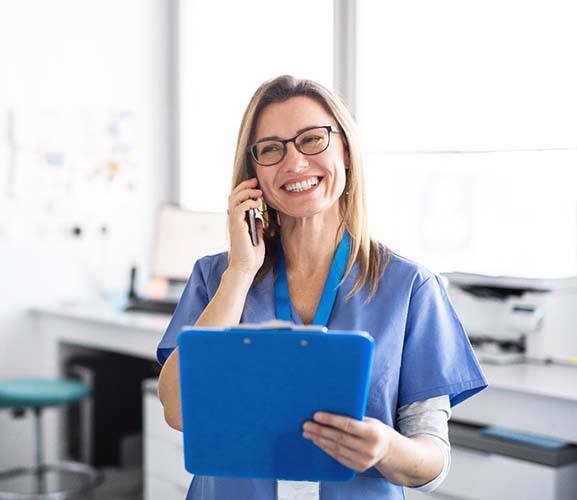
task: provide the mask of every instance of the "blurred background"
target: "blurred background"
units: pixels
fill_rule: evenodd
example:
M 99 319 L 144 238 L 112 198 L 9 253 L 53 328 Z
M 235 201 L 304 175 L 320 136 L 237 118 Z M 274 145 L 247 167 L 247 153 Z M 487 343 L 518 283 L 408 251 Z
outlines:
M 75 459 L 106 473 L 97 493 L 104 498 L 170 498 L 182 498 L 189 480 L 180 463 L 179 438 L 164 430 L 155 390 L 154 350 L 196 257 L 226 248 L 225 217 L 236 137 L 244 108 L 259 84 L 282 73 L 313 79 L 338 92 L 355 116 L 362 138 L 371 234 L 397 252 L 455 280 L 450 292 L 477 348 L 490 336 L 486 365 L 497 389 L 482 419 L 471 406 L 460 418 L 472 425 L 490 425 L 523 434 L 473 447 L 476 454 L 453 458 L 456 476 L 437 492 L 437 498 L 576 498 L 577 380 L 576 300 L 577 246 L 577 7 L 572 0 L 407 0 L 402 2 L 353 0 L 208 2 L 187 0 L 0 0 L 0 380 L 37 377 L 77 379 L 90 386 L 93 398 L 72 408 L 47 407 L 41 445 L 48 460 Z M 34 462 L 37 436 L 30 411 L 17 418 L 6 402 L 0 410 L 0 470 Z M 116 391 L 126 402 L 127 423 L 114 430 L 97 411 L 120 407 L 106 395 Z M 135 378 L 119 389 L 118 381 L 127 379 L 127 363 L 134 363 Z M 473 300 L 460 302 L 459 293 L 477 286 Z M 520 410 L 499 421 L 511 403 Z M 562 371 L 543 373 L 546 361 Z M 524 449 L 517 455 L 501 443 Z M 171 464 L 165 472 L 154 460 Z M 25 492 L 28 485 L 10 485 Z

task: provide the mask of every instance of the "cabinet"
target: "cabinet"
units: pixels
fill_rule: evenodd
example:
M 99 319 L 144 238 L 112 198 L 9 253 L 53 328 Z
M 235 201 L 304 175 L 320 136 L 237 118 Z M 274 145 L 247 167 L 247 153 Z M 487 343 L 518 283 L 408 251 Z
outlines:
M 150 379 L 143 382 L 144 430 L 144 500 L 180 500 L 184 499 L 193 476 L 184 469 L 184 462 L 182 434 L 168 426 L 164 419 L 163 409 L 157 395 L 157 379 Z

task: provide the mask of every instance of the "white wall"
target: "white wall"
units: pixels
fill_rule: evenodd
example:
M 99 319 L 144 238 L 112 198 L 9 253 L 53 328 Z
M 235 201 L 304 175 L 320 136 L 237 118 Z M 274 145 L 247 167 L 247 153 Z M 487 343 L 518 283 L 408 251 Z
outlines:
M 39 374 L 41 338 L 31 328 L 26 312 L 31 305 L 116 297 L 127 289 L 130 264 L 136 263 L 146 272 L 155 213 L 159 203 L 167 199 L 167 166 L 164 161 L 165 150 L 161 147 L 163 68 L 161 57 L 162 31 L 159 26 L 163 0 L 50 0 L 2 0 L 0 8 L 0 379 Z M 32 461 L 30 419 L 13 421 L 8 412 L 0 410 L 0 468 Z M 126 112 L 132 118 L 113 123 L 122 125 L 113 151 L 105 140 L 107 119 Z M 82 237 L 74 237 L 71 232 L 74 225 L 82 227 Z M 131 151 L 122 151 L 122 142 L 134 145 Z M 112 159 L 121 167 L 115 172 Z M 105 236 L 101 232 L 101 226 L 108 228 Z

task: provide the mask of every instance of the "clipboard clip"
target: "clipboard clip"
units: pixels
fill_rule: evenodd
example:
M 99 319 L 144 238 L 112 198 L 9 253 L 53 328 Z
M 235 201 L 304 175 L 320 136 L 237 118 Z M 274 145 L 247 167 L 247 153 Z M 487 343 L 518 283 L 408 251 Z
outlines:
M 319 325 L 298 325 L 289 321 L 280 320 L 271 320 L 260 323 L 245 323 L 229 327 L 228 330 L 267 330 L 271 329 L 292 331 L 301 332 L 316 332 L 325 333 L 329 331 L 325 326 Z

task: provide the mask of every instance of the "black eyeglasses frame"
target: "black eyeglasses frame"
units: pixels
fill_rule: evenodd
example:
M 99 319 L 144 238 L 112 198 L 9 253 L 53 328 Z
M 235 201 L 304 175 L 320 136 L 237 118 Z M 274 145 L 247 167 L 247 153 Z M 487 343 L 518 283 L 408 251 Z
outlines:
M 285 158 L 288 149 L 286 144 L 292 142 L 297 150 L 302 154 L 309 156 L 313 156 L 321 153 L 327 150 L 330 145 L 330 139 L 331 133 L 340 133 L 342 132 L 331 125 L 326 125 L 324 126 L 313 126 L 303 130 L 293 137 L 285 140 L 277 139 L 266 139 L 260 140 L 249 146 L 246 149 L 247 154 L 258 164 L 265 167 L 277 165 L 279 163 Z M 308 153 L 301 151 L 296 142 L 296 138 L 314 129 L 326 129 L 328 132 L 328 139 L 326 147 L 321 151 L 314 153 Z M 281 143 L 283 147 L 283 153 L 281 157 L 277 162 L 270 164 L 264 164 L 258 161 L 255 153 L 255 149 L 258 144 L 262 142 L 268 142 L 270 141 Z

